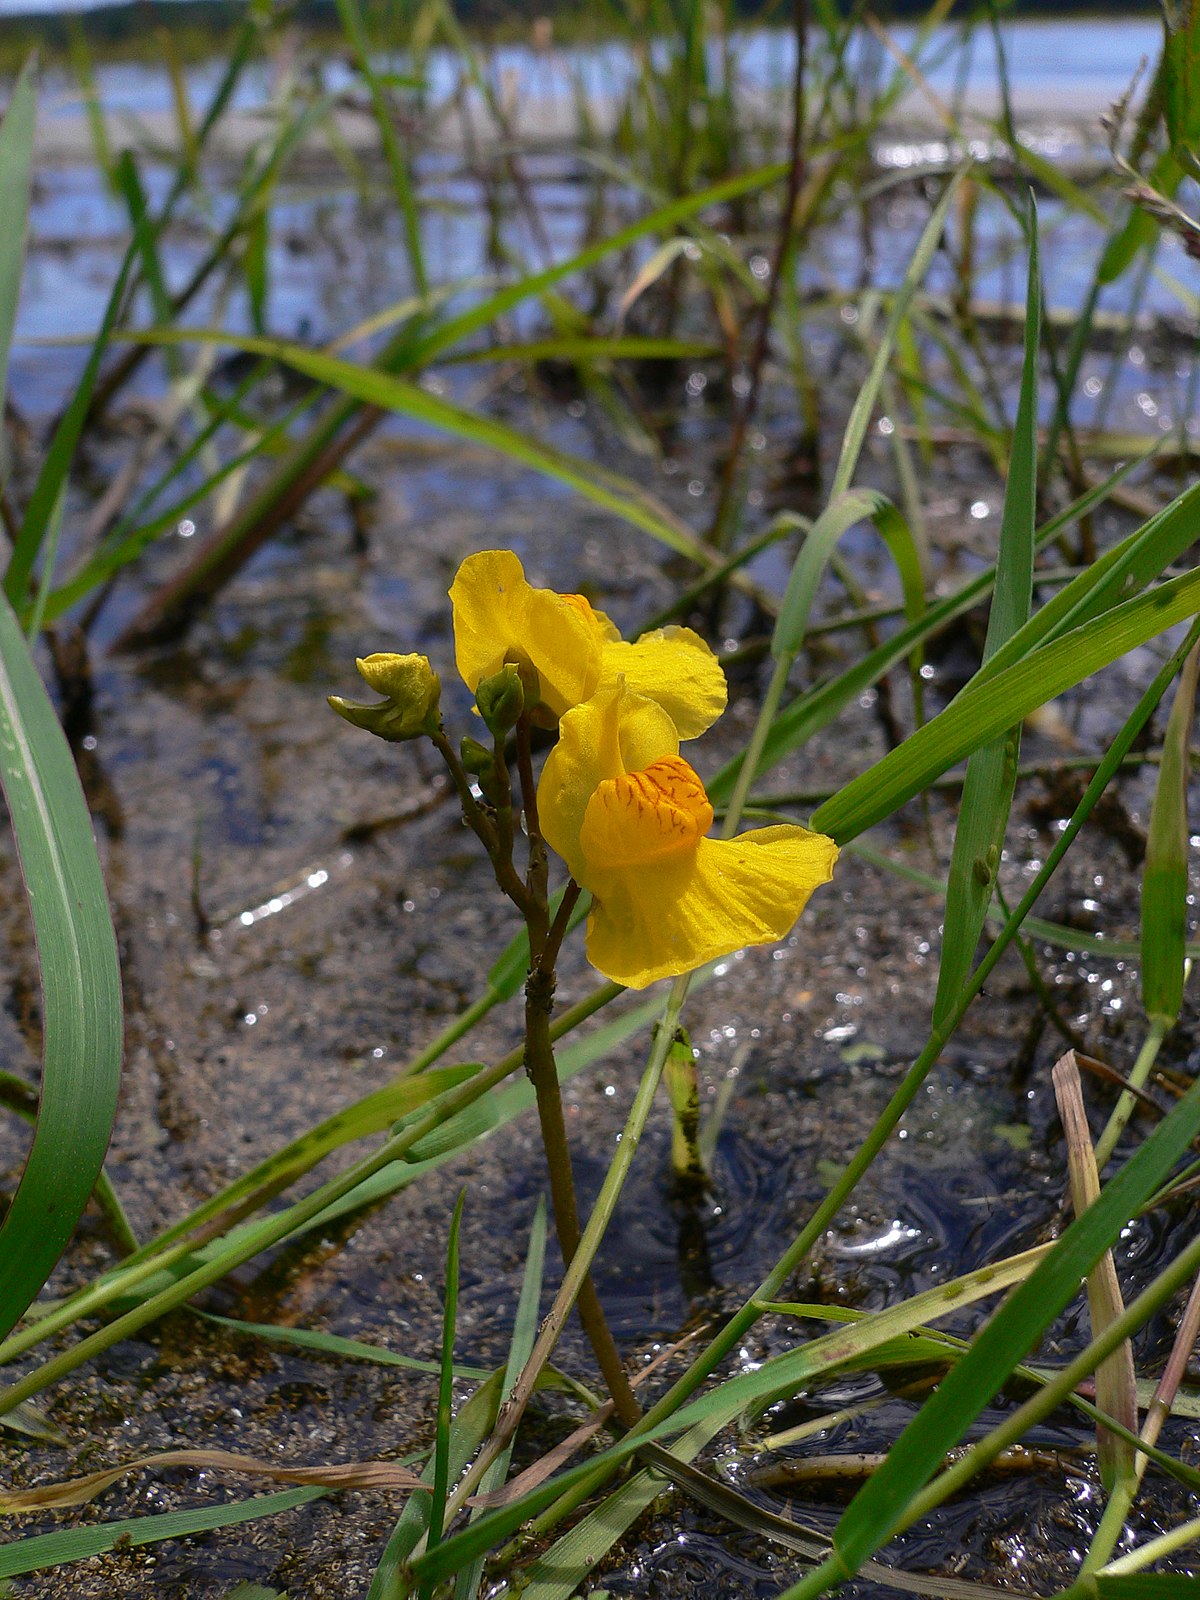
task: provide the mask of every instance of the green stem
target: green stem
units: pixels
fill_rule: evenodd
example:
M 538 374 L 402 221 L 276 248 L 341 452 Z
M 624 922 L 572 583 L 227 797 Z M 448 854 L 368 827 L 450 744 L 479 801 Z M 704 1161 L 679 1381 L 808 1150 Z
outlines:
M 1152 1019 L 1149 1032 L 1142 1046 L 1128 1080 L 1130 1087 L 1122 1092 L 1105 1128 L 1096 1145 L 1095 1155 L 1098 1170 L 1103 1171 L 1120 1137 L 1138 1104 L 1138 1096 L 1133 1091 L 1142 1089 L 1150 1073 L 1171 1023 L 1169 1019 L 1157 1017 Z
M 525 1067 L 534 1089 L 548 1172 L 556 1231 L 565 1268 L 569 1269 L 578 1252 L 581 1234 L 572 1165 L 550 1025 L 556 981 L 556 958 L 574 901 L 568 892 L 554 925 L 556 936 L 552 938 L 548 905 L 548 860 L 538 818 L 529 721 L 523 714 L 516 724 L 516 747 L 529 851 L 529 865 L 523 889 L 525 915 L 529 933 L 531 962 L 525 993 Z M 578 1293 L 578 1313 L 619 1419 L 629 1427 L 642 1415 L 590 1275 L 584 1275 Z
M 1151 1447 L 1156 1445 L 1163 1426 L 1170 1414 L 1174 1398 L 1182 1381 L 1200 1329 L 1200 1279 L 1196 1279 L 1178 1327 L 1170 1358 L 1157 1385 L 1141 1429 L 1140 1438 L 1142 1443 Z M 1119 1481 L 1110 1498 L 1081 1570 L 1081 1575 L 1093 1573 L 1105 1565 L 1123 1531 L 1149 1461 L 1148 1455 L 1137 1453 L 1134 1458 L 1132 1473 Z
M 727 809 L 721 832 L 722 838 L 729 839 L 735 835 L 740 822 L 750 788 L 756 776 L 768 735 L 776 716 L 794 659 L 794 654 L 788 652 L 777 657 L 773 674 L 764 697 L 751 739 L 739 769 L 735 787 Z
M 552 1354 L 570 1311 L 587 1279 L 591 1265 L 614 1212 L 651 1111 L 691 978 L 683 976 L 673 983 L 662 1018 L 657 1027 L 650 1056 L 613 1159 L 583 1233 L 528 1360 L 498 1420 L 497 1428 L 447 1506 L 447 1523 L 514 1436 L 537 1379 Z M 643 1431 L 644 1420 L 635 1425 L 636 1431 Z
M 536 965 L 529 978 L 526 991 L 526 1069 L 535 1091 L 541 1133 L 546 1158 L 557 1235 L 565 1267 L 569 1269 L 578 1256 L 581 1234 L 572 1167 L 556 1065 L 549 1030 L 555 976 Z M 619 1419 L 629 1427 L 641 1414 L 590 1275 L 584 1276 L 578 1290 L 578 1312 Z
M 443 729 L 439 728 L 435 734 L 430 735 L 432 742 L 442 757 L 457 792 L 465 820 L 496 865 L 499 841 L 496 828 L 491 819 L 479 805 L 474 795 L 469 778 Z

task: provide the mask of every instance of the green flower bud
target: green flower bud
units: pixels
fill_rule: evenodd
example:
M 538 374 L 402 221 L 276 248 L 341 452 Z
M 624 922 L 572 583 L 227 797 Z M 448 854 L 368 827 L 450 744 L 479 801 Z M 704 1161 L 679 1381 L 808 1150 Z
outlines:
M 515 663 L 508 662 L 497 673 L 477 684 L 476 703 L 483 721 L 494 737 L 501 738 L 515 725 L 525 708 L 526 698 L 519 668 Z
M 349 722 L 390 741 L 399 742 L 437 733 L 440 723 L 440 680 L 425 656 L 416 654 L 377 653 L 357 661 L 358 670 L 368 684 L 386 697 L 381 703 L 364 705 L 335 696 L 328 697 L 331 708 Z
M 463 736 L 460 748 L 460 757 L 465 770 L 486 784 L 494 769 L 494 759 L 492 751 L 478 741 L 468 736 Z

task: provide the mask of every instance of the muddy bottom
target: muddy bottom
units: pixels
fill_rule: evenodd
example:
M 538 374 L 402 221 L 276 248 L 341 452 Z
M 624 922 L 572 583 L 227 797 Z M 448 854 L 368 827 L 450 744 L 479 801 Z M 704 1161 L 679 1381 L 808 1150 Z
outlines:
M 354 657 L 380 649 L 425 650 L 443 675 L 448 724 L 469 728 L 467 692 L 455 686 L 446 589 L 461 557 L 484 546 L 517 549 L 533 582 L 590 594 L 631 635 L 678 591 L 681 571 L 626 525 L 491 457 L 386 429 L 353 460 L 377 494 L 365 531 L 330 491 L 230 586 L 186 640 L 135 658 L 103 655 L 103 644 L 187 551 L 182 536 L 151 552 L 143 578 L 118 588 L 92 652 L 97 701 L 80 747 L 123 953 L 128 1011 L 127 1075 L 108 1168 L 138 1236 L 144 1239 L 294 1136 L 389 1079 L 471 1001 L 515 926 L 423 750 L 388 747 L 349 728 L 324 707 L 327 692 L 355 693 Z M 656 1110 L 597 1269 L 598 1289 L 631 1367 L 716 1324 L 751 1293 L 804 1223 L 925 1042 L 936 979 L 941 899 L 848 854 L 785 943 L 733 956 L 687 1003 L 707 1109 L 725 1103 L 708 1197 L 687 1209 L 670 1194 L 667 1102 Z M 1061 1224 L 1065 1159 L 1048 1070 L 1066 1044 L 1011 953 L 955 1037 L 907 1119 L 789 1291 L 797 1299 L 874 1309 L 1053 1235 Z M 38 1399 L 65 1446 L 6 1437 L 6 1482 L 30 1486 L 175 1446 L 220 1447 L 302 1466 L 407 1454 L 432 1440 L 432 1377 L 274 1346 L 186 1311 L 149 1327 Z M 466 1188 L 457 1358 L 484 1368 L 504 1363 L 530 1224 L 546 1182 L 535 1122 L 528 1113 L 368 1211 L 253 1262 L 200 1298 L 196 1310 L 331 1332 L 430 1361 L 439 1355 L 446 1232 L 457 1194 Z M 381 1494 L 331 1493 L 270 1520 L 106 1555 L 13 1581 L 18 1597 L 215 1600 L 249 1580 L 306 1600 L 363 1595 L 403 1500 Z M 1081 1427 L 1065 1412 L 1044 1427 L 1037 1468 L 984 1484 L 897 1543 L 888 1559 L 1017 1588 L 1046 1589 L 1071 1574 L 1103 1505 Z M 741 1597 L 775 1594 L 800 1571 L 789 1552 L 721 1523 L 671 1490 L 593 1581 L 614 1594 Z M 761 1441 L 816 1414 L 879 1402 L 805 1450 L 883 1451 L 921 1399 L 856 1376 L 778 1410 L 717 1454 L 739 1488 L 805 1524 L 830 1529 L 846 1492 L 831 1485 L 757 1487 L 755 1473 L 784 1459 Z M 1045 918 L 1135 938 L 1140 850 L 1153 780 L 1132 768 L 1037 908 Z M 1144 1033 L 1134 963 L 1034 946 L 1061 1023 L 1123 1072 Z M 770 778 L 771 790 L 830 791 L 865 769 L 913 719 L 907 679 L 898 671 Z M 597 1192 L 649 1047 L 644 1030 L 574 1076 L 565 1090 L 581 1195 Z M 940 581 L 959 581 L 994 543 L 1001 498 L 978 456 L 965 447 L 948 450 L 928 512 Z M 1046 766 L 1102 747 L 1166 651 L 1163 643 L 1138 652 L 1027 733 L 1022 760 Z M 174 1469 L 131 1476 L 81 1511 L 11 1521 L 9 1537 L 244 1498 L 266 1486 Z M 36 1070 L 36 965 L 10 843 L 0 869 L 0 926 L 10 973 L 0 1025 L 6 1066 L 31 1079 Z M 655 488 L 692 519 L 710 502 L 725 414 L 682 393 L 669 470 Z M 1049 776 L 1020 789 L 1001 881 L 1018 894 L 1076 800 Z M 945 873 L 956 805 L 952 790 L 872 836 L 872 844 L 924 872 Z M 1195 1224 L 1182 1208 L 1131 1224 L 1117 1266 L 1128 1299 Z M 765 680 L 754 661 L 732 672 L 732 710 L 693 755 L 708 774 L 747 739 Z M 547 425 L 554 441 L 649 476 L 595 409 L 573 399 Z M 782 388 L 767 396 L 759 502 L 785 482 L 796 418 Z M 980 617 L 932 649 L 927 709 L 944 704 L 978 655 Z M 62 1294 L 115 1258 L 103 1219 L 90 1213 L 49 1291 Z M 493 1010 L 448 1060 L 494 1061 L 519 1042 L 519 1003 Z M 517 1452 L 523 1462 L 569 1430 L 568 1406 L 537 1399 Z M 748 1367 L 808 1336 L 805 1324 L 767 1317 L 737 1356 Z M 845 547 L 870 602 L 895 597 L 884 558 L 865 536 Z M 797 688 L 851 660 L 862 637 L 830 633 L 796 668 Z M 831 463 L 858 371 L 835 365 L 820 443 Z M 762 618 L 734 602 L 714 635 L 725 649 L 762 632 Z M 495 405 L 509 420 L 547 422 L 522 381 L 500 388 Z M 559 998 L 567 1006 L 594 983 L 575 941 L 564 958 Z M 1172 1493 L 1151 1488 L 1137 1532 L 1146 1535 L 1183 1514 Z M 1164 1316 L 1139 1339 L 1138 1372 L 1153 1374 L 1172 1337 Z M 1087 1338 L 1079 1307 L 1052 1332 L 1048 1358 L 1062 1360 Z M 0 1181 L 15 1183 L 24 1147 L 20 1125 L 0 1126 Z M 1189 1069 L 1196 1018 L 1190 1001 L 1164 1062 Z M 592 1382 L 591 1356 L 571 1325 L 556 1360 Z M 793 547 L 762 560 L 757 580 L 780 590 Z M 889 457 L 880 438 L 867 450 L 865 478 L 887 482 Z M 1097 1127 L 1112 1090 L 1086 1084 Z M 33 408 L 49 370 L 27 357 Z M 112 438 L 98 448 L 97 476 L 122 455 Z M 33 280 L 54 289 L 49 263 L 38 260 Z M 944 1324 L 969 1333 L 978 1312 Z

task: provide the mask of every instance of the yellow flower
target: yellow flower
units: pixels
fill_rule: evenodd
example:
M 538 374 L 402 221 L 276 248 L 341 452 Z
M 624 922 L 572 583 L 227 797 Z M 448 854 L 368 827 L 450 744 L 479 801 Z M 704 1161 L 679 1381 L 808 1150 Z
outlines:
M 537 794 L 541 824 L 548 843 L 564 858 L 574 879 L 592 892 L 594 902 L 587 929 L 588 959 L 604 975 L 631 988 L 642 988 L 660 978 L 674 976 L 747 945 L 770 942 L 785 937 L 816 887 L 829 880 L 839 851 L 831 839 L 794 825 L 761 828 L 729 841 L 707 839 L 714 812 L 698 775 L 678 754 L 679 737 L 670 716 L 656 703 L 618 683 L 562 716 L 559 741 L 547 759 Z
M 727 691 L 723 671 L 707 644 L 691 629 L 670 626 L 644 635 L 634 643 L 624 642 L 612 621 L 582 597 L 532 587 L 527 581 L 519 558 L 511 551 L 497 550 L 470 555 L 461 565 L 449 593 L 453 605 L 456 660 L 460 674 L 472 691 L 512 660 L 536 671 L 541 705 L 555 719 L 623 677 L 628 689 L 651 698 L 668 713 L 680 739 L 695 738 L 705 731 L 725 709 Z

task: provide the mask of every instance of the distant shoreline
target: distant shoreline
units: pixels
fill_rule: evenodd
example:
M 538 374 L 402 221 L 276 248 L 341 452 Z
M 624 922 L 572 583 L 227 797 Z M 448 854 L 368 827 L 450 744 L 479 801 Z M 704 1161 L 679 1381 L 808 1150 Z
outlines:
M 484 102 L 475 97 L 468 106 L 448 106 L 408 131 L 414 147 L 455 152 L 510 145 L 526 150 L 570 151 L 579 144 L 578 106 L 572 101 L 525 99 L 511 105 L 505 127 L 497 126 Z M 1087 148 L 1094 143 L 1103 106 L 1090 90 L 1059 94 L 1052 109 L 1037 91 L 1010 95 L 1011 108 L 1024 135 L 1046 128 L 1073 135 L 1079 146 L 1076 156 L 1060 158 L 1077 182 L 1094 172 L 1097 158 Z M 347 108 L 331 111 L 328 125 L 312 127 L 293 156 L 292 169 L 317 174 L 338 169 L 340 154 L 348 150 L 362 158 L 382 157 L 378 123 L 368 110 Z M 110 148 L 137 148 L 146 162 L 172 162 L 180 158 L 178 123 L 171 111 L 109 111 L 105 118 Z M 39 116 L 35 140 L 37 164 L 64 167 L 89 164 L 94 157 L 93 131 L 86 114 Z M 207 142 L 208 161 L 240 163 L 272 127 L 266 110 L 228 111 Z M 910 92 L 896 106 L 881 133 L 897 141 L 935 140 L 941 153 L 927 160 L 949 166 L 961 158 L 945 142 L 944 132 L 919 95 Z M 988 138 L 1002 109 L 998 90 L 988 88 L 967 96 L 962 107 L 964 138 Z M 622 104 L 615 96 L 589 102 L 588 119 L 593 136 L 605 137 L 615 128 Z M 779 96 L 760 91 L 745 107 L 748 124 L 765 128 L 778 121 Z
M 81 40 L 98 59 L 161 59 L 160 30 L 168 28 L 179 58 L 190 61 L 217 54 L 243 25 L 249 6 L 242 0 L 129 0 L 121 4 L 104 3 L 68 12 L 54 0 L 46 0 L 47 9 L 0 15 L 0 70 L 18 64 L 32 49 L 51 59 L 66 57 Z M 561 42 L 598 40 L 612 36 L 595 13 L 584 16 L 578 3 L 565 6 L 557 0 L 457 0 L 456 9 L 463 21 L 498 41 L 523 38 L 534 17 L 550 16 Z M 1131 19 L 1160 13 L 1155 0 L 1018 0 L 1004 9 L 1004 16 L 1025 22 L 1079 17 Z M 284 16 L 274 16 L 267 27 L 297 26 L 323 37 L 343 38 L 335 0 L 296 0 Z M 778 11 L 759 0 L 739 0 L 737 10 L 748 24 L 760 18 L 778 22 Z M 898 18 L 917 18 L 928 9 L 927 0 L 892 0 L 886 11 Z M 953 16 L 968 16 L 979 9 L 978 4 L 955 5 Z

